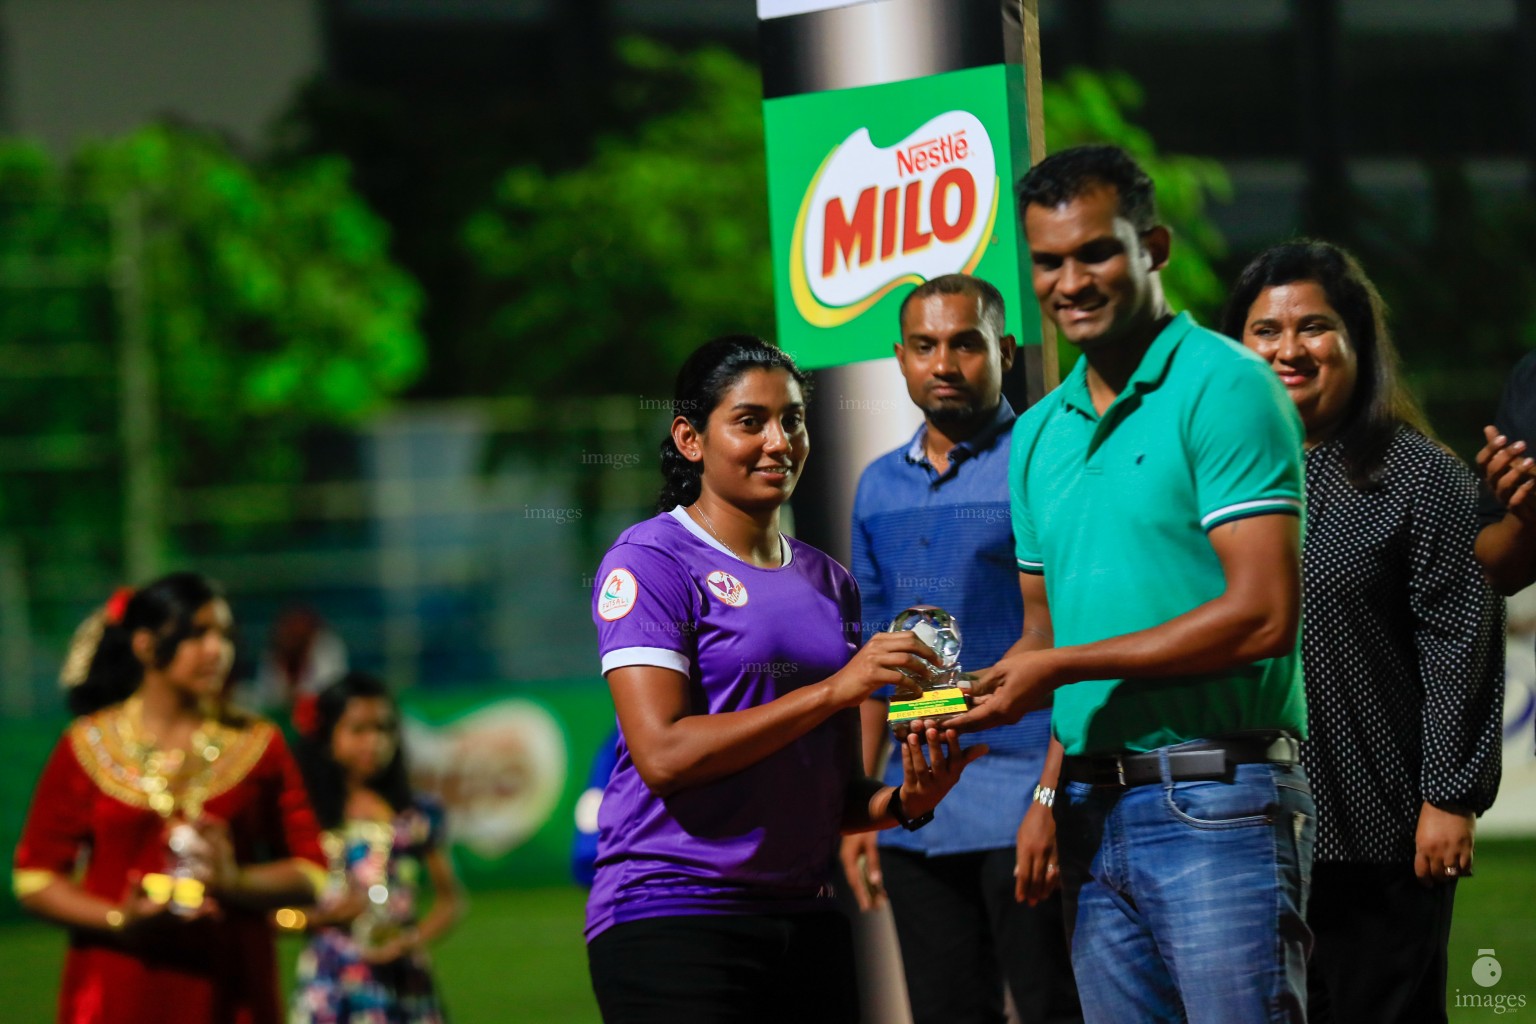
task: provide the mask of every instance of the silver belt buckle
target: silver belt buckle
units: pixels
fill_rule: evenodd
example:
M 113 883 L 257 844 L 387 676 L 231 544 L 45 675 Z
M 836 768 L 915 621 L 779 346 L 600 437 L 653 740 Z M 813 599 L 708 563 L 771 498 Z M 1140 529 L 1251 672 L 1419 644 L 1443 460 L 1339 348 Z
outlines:
M 1123 755 L 1115 755 L 1115 764 L 1118 784 L 1122 788 L 1126 788 L 1126 781 Z

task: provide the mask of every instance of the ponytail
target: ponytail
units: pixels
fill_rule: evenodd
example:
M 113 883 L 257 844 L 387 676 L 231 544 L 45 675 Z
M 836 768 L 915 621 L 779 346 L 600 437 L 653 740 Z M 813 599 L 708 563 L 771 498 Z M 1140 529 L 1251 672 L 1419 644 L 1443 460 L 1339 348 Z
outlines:
M 657 513 L 667 512 L 676 506 L 689 506 L 698 500 L 702 485 L 702 463 L 688 460 L 679 452 L 670 434 L 662 440 L 660 447 L 660 467 L 664 482 L 657 501 Z

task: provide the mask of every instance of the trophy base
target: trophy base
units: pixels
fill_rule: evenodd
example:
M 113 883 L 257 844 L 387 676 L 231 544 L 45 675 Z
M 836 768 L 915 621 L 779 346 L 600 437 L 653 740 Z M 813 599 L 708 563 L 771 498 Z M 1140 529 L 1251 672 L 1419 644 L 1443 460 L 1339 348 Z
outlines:
M 355 920 L 352 931 L 354 941 L 362 951 L 373 953 L 382 949 L 404 933 L 403 926 L 398 922 L 382 915 L 366 912 Z
M 893 728 L 905 733 L 913 722 L 924 720 L 939 720 L 961 714 L 969 709 L 964 691 L 959 687 L 946 687 L 925 692 L 922 697 L 909 700 L 891 701 L 889 707 L 888 722 Z
M 206 888 L 203 882 L 193 877 L 177 876 L 161 873 L 148 873 L 141 878 L 141 886 L 145 894 L 155 903 L 168 906 L 172 913 L 191 914 L 201 908 L 206 896 Z

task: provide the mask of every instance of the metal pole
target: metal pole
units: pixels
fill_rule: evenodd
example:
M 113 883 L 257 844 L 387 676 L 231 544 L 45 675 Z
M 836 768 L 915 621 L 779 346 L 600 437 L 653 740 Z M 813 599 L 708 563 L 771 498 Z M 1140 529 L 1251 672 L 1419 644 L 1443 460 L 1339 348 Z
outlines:
M 411 689 L 419 682 L 423 642 L 419 604 L 420 568 L 416 534 L 419 524 L 414 499 L 417 482 L 412 474 L 411 449 L 413 438 L 409 420 L 387 420 L 375 426 L 372 432 L 376 453 L 375 510 L 379 540 L 378 557 L 379 585 L 383 592 L 385 605 L 382 627 L 386 678 L 399 690 Z
M 1038 0 L 904 0 L 878 0 L 866 3 L 833 0 L 805 13 L 761 21 L 759 38 L 766 98 L 885 84 L 963 68 L 1023 60 L 1033 34 L 1035 50 L 1029 64 L 1038 75 Z M 817 455 L 810 462 L 812 500 L 797 502 L 804 536 L 847 564 L 853 487 L 865 465 L 909 437 L 922 418 L 909 399 L 893 357 L 817 370 L 817 397 L 810 406 Z M 860 989 L 865 1018 L 888 1024 L 909 1024 L 911 1016 L 893 920 L 888 907 L 852 918 L 861 965 Z M 901 339 L 895 318 L 874 328 L 886 332 L 893 345 Z M 1037 362 L 1028 369 L 1036 382 L 1045 369 Z M 1017 216 L 1009 199 L 1008 216 Z
M 0 653 L 0 708 L 7 717 L 20 719 L 29 717 L 36 712 L 32 673 L 32 648 L 28 590 L 22 545 L 14 535 L 0 539 L 0 645 L 4 646 Z
M 121 337 L 119 344 L 120 421 L 124 477 L 123 534 L 125 578 L 136 583 L 150 579 L 162 572 L 165 507 L 159 444 L 157 372 L 149 335 L 146 286 L 143 268 L 144 250 L 144 219 L 142 198 L 134 193 L 112 208 L 112 287 L 118 308 Z

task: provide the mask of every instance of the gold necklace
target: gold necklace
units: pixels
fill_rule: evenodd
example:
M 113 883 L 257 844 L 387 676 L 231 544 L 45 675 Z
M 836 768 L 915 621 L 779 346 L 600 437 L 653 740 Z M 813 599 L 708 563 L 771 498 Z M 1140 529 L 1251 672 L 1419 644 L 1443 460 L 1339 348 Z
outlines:
M 173 782 L 183 771 L 187 758 L 184 750 L 163 750 L 148 736 L 143 724 L 143 700 L 135 695 L 127 700 L 117 723 L 118 732 L 138 771 L 136 786 L 143 792 L 150 807 L 164 819 L 171 819 L 179 808 L 189 820 L 199 817 L 212 781 L 213 766 L 223 752 L 224 740 L 206 716 L 191 735 L 191 750 L 199 762 L 198 767 L 177 792 Z
M 728 543 L 723 538 L 714 527 L 711 520 L 697 502 L 690 507 L 696 511 L 717 541 L 736 557 L 750 565 L 756 565 L 749 558 L 745 558 Z M 778 535 L 780 561 L 778 567 L 782 568 L 785 557 L 783 535 L 780 531 Z

